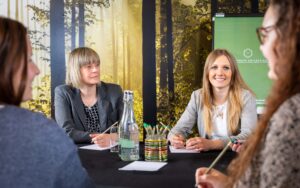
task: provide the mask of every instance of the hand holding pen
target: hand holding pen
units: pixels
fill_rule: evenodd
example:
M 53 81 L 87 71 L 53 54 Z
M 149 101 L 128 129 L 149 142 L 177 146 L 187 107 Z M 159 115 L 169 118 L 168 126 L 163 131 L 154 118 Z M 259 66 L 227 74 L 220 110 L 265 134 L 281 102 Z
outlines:
M 238 152 L 242 151 L 244 147 L 243 148 L 243 143 L 247 140 L 241 140 L 233 139 L 232 146 L 231 144 L 231 149 L 236 152 Z
M 110 144 L 111 135 L 109 134 L 101 133 L 98 133 L 94 134 L 90 134 L 91 139 L 92 137 L 91 143 L 97 144 L 100 147 L 108 147 Z
M 113 135 L 107 134 L 106 134 L 111 128 L 112 127 L 118 123 L 118 121 L 114 123 L 110 126 L 104 131 L 101 133 L 94 133 L 89 135 L 91 138 L 91 143 L 94 143 L 101 147 L 106 147 L 110 145 L 111 136 Z
M 213 168 L 225 153 L 230 146 L 230 145 L 236 141 L 237 140 L 233 138 L 229 138 L 230 140 L 227 144 L 208 168 L 198 168 L 195 175 L 196 181 L 195 187 L 215 187 L 213 188 L 223 187 L 226 182 L 227 178 L 227 176 L 222 173 L 218 171 L 213 169 Z
M 170 139 L 171 145 L 175 147 L 174 148 L 178 149 L 180 148 L 184 148 L 185 146 L 185 139 L 182 135 L 178 134 L 172 134 L 172 135 Z
M 228 176 L 217 170 L 213 169 L 211 170 L 209 174 L 205 174 L 207 168 L 198 168 L 196 171 L 195 176 L 195 180 L 196 182 L 195 187 L 198 188 L 222 188 L 226 187 L 226 183 L 228 182 Z
M 169 140 L 170 140 L 171 145 L 175 147 L 177 149 L 186 147 L 185 146 L 185 137 L 183 135 L 176 133 L 175 133 L 169 128 L 170 127 L 161 122 L 159 122 L 164 128 L 163 134 L 164 133 L 168 130 L 171 135 Z

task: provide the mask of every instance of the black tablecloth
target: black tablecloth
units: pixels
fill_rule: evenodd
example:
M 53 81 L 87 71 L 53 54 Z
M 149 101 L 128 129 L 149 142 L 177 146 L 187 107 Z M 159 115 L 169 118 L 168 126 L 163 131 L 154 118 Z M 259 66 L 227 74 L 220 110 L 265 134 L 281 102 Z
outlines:
M 158 188 L 163 187 L 193 187 L 195 183 L 195 170 L 199 167 L 208 167 L 221 151 L 212 151 L 197 153 L 168 153 L 168 164 L 156 172 L 126 171 L 119 171 L 118 169 L 130 163 L 128 162 L 121 161 L 117 153 L 110 153 L 109 150 L 99 151 L 79 149 L 79 155 L 82 163 L 85 168 L 98 187 L 137 187 L 141 188 L 146 187 Z M 227 151 L 225 154 L 215 167 L 217 169 L 224 172 L 231 160 L 236 156 L 235 152 Z M 141 159 L 143 159 L 143 145 L 141 145 Z

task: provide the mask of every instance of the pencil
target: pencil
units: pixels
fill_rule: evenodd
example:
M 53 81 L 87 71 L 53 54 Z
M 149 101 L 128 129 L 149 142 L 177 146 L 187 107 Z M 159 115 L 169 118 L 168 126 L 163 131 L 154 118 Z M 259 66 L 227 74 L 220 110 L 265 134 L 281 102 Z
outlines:
M 167 125 L 166 125 L 161 122 L 159 122 L 164 128 L 162 135 L 163 133 L 164 135 L 167 130 L 171 133 L 175 135 L 177 135 L 172 131 L 171 130 Z
M 119 122 L 117 121 L 110 126 L 104 131 L 100 134 L 102 134 L 106 133 L 109 129 L 110 131 L 110 128 L 117 124 Z
M 230 148 L 231 141 L 228 142 L 228 143 L 217 157 L 212 163 L 209 167 L 205 172 L 204 174 L 208 174 L 210 171 L 216 164 L 224 154 L 228 148 L 229 146 Z
M 117 121 L 114 123 L 101 133 L 99 134 L 104 134 L 109 131 L 111 127 L 112 127 L 118 123 L 118 121 Z M 94 143 L 93 139 L 92 138 L 91 143 Z

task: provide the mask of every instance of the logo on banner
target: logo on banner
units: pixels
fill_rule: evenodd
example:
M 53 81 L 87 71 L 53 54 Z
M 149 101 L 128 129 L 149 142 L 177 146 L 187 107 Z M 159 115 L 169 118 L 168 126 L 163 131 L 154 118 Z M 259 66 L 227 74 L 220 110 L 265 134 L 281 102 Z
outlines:
M 243 50 L 243 53 L 244 57 L 248 59 L 252 57 L 253 53 L 252 49 L 248 48 L 247 48 Z

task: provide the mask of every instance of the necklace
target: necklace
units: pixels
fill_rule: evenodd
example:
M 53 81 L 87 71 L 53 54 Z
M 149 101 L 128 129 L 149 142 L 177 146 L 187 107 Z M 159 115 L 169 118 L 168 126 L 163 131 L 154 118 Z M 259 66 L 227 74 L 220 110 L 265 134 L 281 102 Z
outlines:
M 223 119 L 224 111 L 226 103 L 218 106 L 214 106 L 213 108 L 213 112 L 216 118 L 218 118 Z

